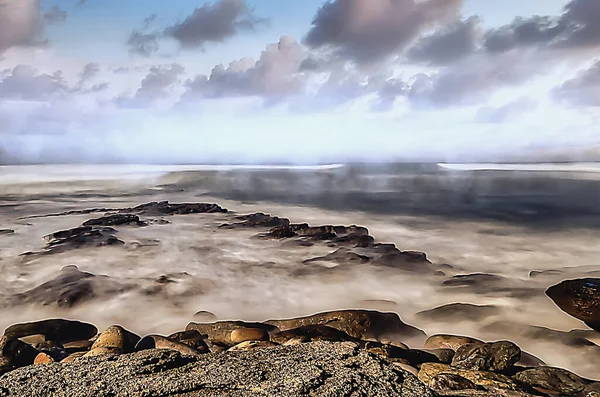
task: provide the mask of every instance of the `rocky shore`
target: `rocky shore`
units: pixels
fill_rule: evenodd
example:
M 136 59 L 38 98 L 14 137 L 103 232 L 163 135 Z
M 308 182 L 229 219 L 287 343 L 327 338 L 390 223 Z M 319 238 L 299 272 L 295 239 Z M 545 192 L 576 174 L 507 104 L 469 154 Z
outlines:
M 140 335 L 119 325 L 100 330 L 95 325 L 71 320 L 55 319 L 15 324 L 6 329 L 0 341 L 0 396 L 176 396 L 227 395 L 432 396 L 554 396 L 600 397 L 600 382 L 580 376 L 566 369 L 548 366 L 540 359 L 501 337 L 503 324 L 495 327 L 496 340 L 481 340 L 466 336 L 438 334 L 428 336 L 420 329 L 405 323 L 396 313 L 371 310 L 336 310 L 299 317 L 252 322 L 238 321 L 219 321 L 209 312 L 198 312 L 191 323 L 170 335 Z M 416 274 L 443 276 L 448 265 L 432 263 L 425 253 L 399 250 L 394 244 L 378 243 L 366 227 L 333 225 L 313 226 L 262 213 L 236 215 L 215 204 L 155 202 L 129 208 L 101 208 L 53 214 L 47 216 L 103 213 L 71 229 L 58 231 L 45 236 L 46 246 L 40 250 L 23 253 L 23 258 L 32 258 L 85 248 L 118 247 L 126 245 L 118 236 L 117 227 L 143 228 L 168 223 L 168 216 L 191 214 L 231 214 L 231 221 L 220 225 L 219 229 L 256 230 L 253 239 L 279 241 L 299 248 L 323 245 L 332 249 L 329 254 L 306 259 L 297 276 L 338 272 L 365 264 Z M 62 308 L 76 307 L 102 293 L 109 293 L 133 288 L 106 277 L 80 271 L 76 266 L 67 266 L 54 279 L 11 298 L 15 306 L 27 302 L 38 302 Z M 600 362 L 600 349 L 589 335 L 600 332 L 600 278 L 583 278 L 564 281 L 547 289 L 546 294 L 560 309 L 592 328 L 570 336 L 586 349 L 582 359 Z M 442 288 L 464 288 L 521 297 L 526 291 L 504 285 L 501 276 L 473 273 L 452 276 L 443 281 Z M 494 316 L 495 307 L 456 304 L 419 313 L 430 320 L 450 318 L 456 313 L 476 319 L 480 316 Z M 164 275 L 156 282 L 155 290 L 174 282 L 177 275 Z M 321 264 L 332 262 L 337 265 L 330 268 Z M 540 332 L 540 338 L 549 338 L 548 333 Z

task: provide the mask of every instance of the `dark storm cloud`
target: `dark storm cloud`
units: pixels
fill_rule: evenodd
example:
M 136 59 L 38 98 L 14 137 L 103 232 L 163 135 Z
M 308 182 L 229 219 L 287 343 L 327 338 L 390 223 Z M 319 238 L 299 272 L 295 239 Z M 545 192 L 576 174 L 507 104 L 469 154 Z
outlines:
M 530 18 L 518 17 L 510 24 L 487 32 L 484 42 L 485 48 L 491 52 L 503 52 L 517 48 L 530 47 L 569 50 L 592 49 L 600 47 L 600 0 L 572 0 L 565 6 L 563 14 L 558 16 L 534 16 Z
M 565 82 L 561 86 L 554 90 L 553 94 L 556 99 L 577 106 L 581 106 L 600 107 L 600 60 L 590 68 L 580 73 L 574 78 Z
M 21 46 L 38 44 L 43 27 L 41 21 L 39 0 L 0 0 L 0 53 L 14 46 Z
M 186 82 L 187 91 L 182 98 L 183 101 L 199 98 L 208 98 L 254 96 L 273 99 L 280 98 L 296 93 L 302 88 L 302 82 L 298 74 L 298 69 L 305 57 L 302 47 L 291 36 L 283 36 L 278 43 L 268 45 L 256 62 L 250 58 L 244 58 L 238 61 L 231 62 L 227 68 L 222 65 L 215 66 L 209 76 L 200 75 Z
M 213 4 L 206 3 L 201 7 L 195 9 L 193 13 L 184 20 L 165 29 L 164 34 L 177 40 L 180 44 L 182 48 L 200 48 L 209 42 L 221 42 L 245 30 L 252 30 L 261 24 L 265 23 L 265 20 L 260 18 L 255 15 L 253 10 L 247 5 L 245 0 L 220 0 Z
M 43 74 L 30 66 L 24 65 L 19 65 L 12 69 L 11 73 L 0 81 L 0 99 L 43 101 L 62 94 L 69 90 L 60 70 L 52 74 Z
M 46 23 L 50 25 L 62 23 L 66 21 L 67 17 L 67 12 L 62 9 L 57 5 L 54 5 L 52 8 L 43 14 L 43 17 Z
M 480 19 L 474 16 L 464 20 L 458 21 L 452 24 L 418 40 L 414 46 L 408 51 L 407 56 L 409 61 L 443 65 L 459 60 L 471 54 L 477 49 L 481 33 L 479 27 Z
M 313 49 L 333 50 L 340 57 L 350 59 L 360 63 L 367 63 L 398 54 L 402 50 L 421 34 L 424 29 L 432 28 L 443 22 L 456 18 L 463 1 L 459 0 L 428 0 L 424 1 L 408 0 L 333 0 L 325 3 L 318 11 L 312 22 L 312 26 L 305 38 L 306 45 Z
M 151 105 L 158 100 L 163 99 L 169 95 L 171 91 L 179 81 L 180 77 L 185 73 L 185 68 L 178 63 L 174 63 L 169 66 L 155 66 L 151 67 L 149 73 L 142 81 L 140 87 L 133 96 L 123 95 L 115 99 L 117 105 L 125 107 L 142 107 Z

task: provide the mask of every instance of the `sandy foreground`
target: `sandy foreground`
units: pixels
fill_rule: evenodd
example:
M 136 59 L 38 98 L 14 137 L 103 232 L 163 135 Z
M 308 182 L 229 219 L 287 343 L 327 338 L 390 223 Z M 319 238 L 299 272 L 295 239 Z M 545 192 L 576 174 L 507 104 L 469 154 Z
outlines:
M 167 334 L 184 328 L 198 310 L 211 311 L 219 320 L 234 319 L 254 321 L 307 315 L 326 310 L 361 308 L 399 313 L 402 320 L 428 333 L 462 334 L 487 340 L 509 339 L 552 366 L 562 366 L 589 378 L 600 378 L 600 355 L 573 342 L 569 330 L 580 329 L 587 339 L 598 344 L 600 337 L 578 320 L 565 314 L 544 293 L 545 289 L 565 279 L 600 276 L 600 229 L 596 226 L 597 178 L 560 174 L 522 175 L 510 170 L 501 175 L 480 174 L 475 179 L 412 169 L 342 171 L 338 168 L 303 170 L 216 170 L 95 168 L 77 172 L 77 168 L 0 168 L 0 229 L 14 230 L 0 235 L 0 302 L 3 306 L 0 327 L 5 328 L 14 323 L 57 317 L 89 321 L 102 329 L 117 323 L 140 334 L 156 333 Z M 255 236 L 267 230 L 218 228 L 238 215 L 261 212 L 315 225 L 363 225 L 378 242 L 393 243 L 402 250 L 423 251 L 436 267 L 433 272 L 414 272 L 365 264 L 341 267 L 335 260 L 305 261 L 330 254 L 338 248 L 322 243 L 305 246 Z M 216 203 L 234 213 L 196 214 L 152 218 L 147 227 L 125 226 L 116 228 L 124 246 L 83 248 L 49 255 L 20 256 L 26 252 L 39 252 L 44 246 L 43 235 L 75 227 L 103 213 L 42 217 L 33 216 L 94 208 L 122 208 L 164 199 L 173 203 L 190 202 Z M 94 298 L 65 308 L 52 302 L 19 300 L 14 298 L 56 277 L 67 265 L 76 265 L 80 271 L 109 276 L 106 290 L 94 291 Z M 466 285 L 443 284 L 456 275 L 482 273 L 496 276 L 493 281 Z M 418 313 L 457 302 L 485 306 L 430 315 Z M 167 275 L 169 283 L 156 282 Z

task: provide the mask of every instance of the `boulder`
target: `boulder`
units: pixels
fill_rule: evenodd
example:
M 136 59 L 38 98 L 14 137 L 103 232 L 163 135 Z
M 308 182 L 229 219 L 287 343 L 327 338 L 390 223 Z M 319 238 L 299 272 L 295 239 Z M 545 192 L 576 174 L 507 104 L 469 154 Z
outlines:
M 419 312 L 416 314 L 417 318 L 431 321 L 442 322 L 450 322 L 454 323 L 464 321 L 481 321 L 489 317 L 500 314 L 500 310 L 498 307 L 490 305 L 477 305 L 465 303 L 453 303 L 434 308 L 429 310 Z
M 202 353 L 186 344 L 173 340 L 167 338 L 163 336 L 157 335 L 149 335 L 139 340 L 135 347 L 135 350 L 138 351 L 150 349 L 168 349 L 176 351 L 183 355 L 187 355 L 194 356 L 201 355 Z
M 384 313 L 376 311 L 364 310 L 341 310 L 337 311 L 325 312 L 303 317 L 280 320 L 271 320 L 264 322 L 278 328 L 283 331 L 310 325 L 323 325 L 340 330 L 357 339 L 370 340 L 380 340 L 384 338 L 393 341 L 402 341 L 405 339 L 423 339 L 426 337 L 425 333 L 421 330 L 412 326 L 405 324 L 396 313 Z
M 547 296 L 551 298 L 556 305 L 562 310 L 568 314 L 584 322 L 591 328 L 600 331 L 600 278 L 585 278 L 581 279 L 567 280 L 556 285 L 549 287 L 546 291 Z
M 169 215 L 197 214 L 200 213 L 226 213 L 229 211 L 216 204 L 206 203 L 186 203 L 172 204 L 167 201 L 163 201 L 161 202 L 153 202 L 139 205 L 135 207 L 122 209 L 118 212 L 125 213 L 134 213 L 140 215 L 148 215 L 152 216 Z
M 89 339 L 96 335 L 98 331 L 94 325 L 77 321 L 61 319 L 50 319 L 46 320 L 12 325 L 5 330 L 4 335 L 10 338 L 20 338 L 35 335 L 43 335 L 45 340 L 54 341 L 63 344 L 69 342 L 84 340 Z
M 516 380 L 532 388 L 545 393 L 556 395 L 574 395 L 583 391 L 590 382 L 569 371 L 560 368 L 548 367 L 544 366 L 525 370 L 520 372 L 515 375 Z
M 452 366 L 463 369 L 485 371 L 490 371 L 501 372 L 515 365 L 521 358 L 521 351 L 519 347 L 512 342 L 504 341 L 490 343 L 473 343 L 463 345 L 457 349 L 452 361 Z
M 483 344 L 484 342 L 474 338 L 463 336 L 441 334 L 429 336 L 424 345 L 424 349 L 451 349 L 455 351 L 459 349 L 463 345 L 476 343 Z
M 90 351 L 101 348 L 117 349 L 124 353 L 134 352 L 136 344 L 140 341 L 140 337 L 118 325 L 113 325 L 100 334 L 91 347 Z
M 189 330 L 185 331 L 178 332 L 168 336 L 168 339 L 174 341 L 182 343 L 196 350 L 201 353 L 209 353 L 209 347 L 203 338 L 206 337 L 195 330 Z
M 208 339 L 213 343 L 221 344 L 227 346 L 232 346 L 236 344 L 232 341 L 231 336 L 232 331 L 241 328 L 257 328 L 262 329 L 271 334 L 280 331 L 277 327 L 269 324 L 257 323 L 251 323 L 240 321 L 221 321 L 213 323 L 190 323 L 186 326 L 186 330 L 195 330 L 204 335 L 207 335 Z
M 468 379 L 476 385 L 481 386 L 487 389 L 490 388 L 512 390 L 519 390 L 517 385 L 509 377 L 499 374 L 493 372 L 485 371 L 465 370 L 453 367 L 445 364 L 437 363 L 423 363 L 419 371 L 418 378 L 427 385 L 431 384 L 432 380 L 440 374 L 453 374 Z
M 0 340 L 0 375 L 17 368 L 32 365 L 39 352 L 31 346 L 17 339 L 9 337 L 5 335 Z
M 230 338 L 232 342 L 237 345 L 243 342 L 254 341 L 269 341 L 269 333 L 263 328 L 240 328 L 234 329 L 231 333 Z
M 109 215 L 98 218 L 93 219 L 86 221 L 81 225 L 86 226 L 116 226 L 130 224 L 142 225 L 146 225 L 145 223 L 141 222 L 139 216 L 131 214 L 115 214 L 113 215 Z

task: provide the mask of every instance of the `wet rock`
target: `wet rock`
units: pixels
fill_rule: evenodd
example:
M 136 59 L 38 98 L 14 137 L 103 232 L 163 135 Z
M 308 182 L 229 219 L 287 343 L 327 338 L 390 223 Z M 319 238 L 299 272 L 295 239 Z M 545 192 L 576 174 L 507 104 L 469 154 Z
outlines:
M 439 359 L 436 355 L 426 351 L 418 349 L 406 349 L 394 346 L 370 342 L 366 342 L 365 349 L 373 353 L 384 356 L 391 361 L 398 361 L 415 366 L 419 366 L 424 363 L 438 363 Z
M 271 229 L 264 237 L 272 238 L 277 239 L 284 239 L 291 238 L 297 236 L 297 233 L 294 231 L 288 226 L 278 226 L 276 227 Z
M 74 341 L 66 343 L 63 344 L 64 349 L 69 353 L 73 353 L 77 352 L 88 351 L 91 347 L 93 344 L 93 342 L 89 340 L 80 340 L 78 341 Z
M 168 336 L 168 339 L 182 343 L 196 350 L 200 353 L 209 353 L 209 347 L 204 340 L 205 336 L 195 330 L 184 331 L 178 332 Z
M 600 382 L 595 382 L 595 383 L 589 385 L 589 386 L 585 387 L 583 391 L 577 396 L 580 397 L 600 397 Z
M 94 325 L 77 321 L 61 319 L 51 319 L 27 323 L 15 324 L 9 327 L 5 330 L 4 335 L 10 338 L 21 338 L 33 335 L 43 335 L 45 340 L 54 341 L 62 344 L 64 343 L 88 339 L 96 335 L 98 331 Z
M 521 349 L 512 342 L 504 341 L 490 343 L 475 343 L 463 345 L 457 349 L 452 361 L 452 366 L 463 369 L 485 371 L 490 371 L 501 372 L 515 365 L 521 358 Z
M 176 351 L 184 355 L 197 356 L 202 354 L 202 353 L 191 347 L 183 343 L 173 340 L 167 338 L 159 335 L 149 335 L 139 340 L 135 347 L 136 351 L 151 349 L 167 349 Z
M 338 329 L 357 339 L 370 340 L 380 340 L 384 338 L 394 341 L 402 341 L 405 339 L 418 339 L 426 337 L 425 333 L 421 330 L 412 326 L 405 324 L 396 313 L 384 313 L 376 311 L 364 310 L 341 310 L 339 311 L 324 312 L 309 316 L 282 320 L 270 320 L 265 323 L 276 327 L 283 331 L 310 325 L 325 325 L 332 328 Z
M 237 345 L 243 342 L 254 341 L 269 341 L 269 333 L 265 329 L 261 328 L 241 328 L 235 329 L 231 332 L 230 338 L 232 342 Z
M 281 344 L 285 344 L 292 340 L 302 343 L 321 341 L 340 342 L 347 341 L 359 343 L 359 339 L 352 337 L 345 332 L 338 329 L 323 325 L 318 324 L 314 324 L 282 331 L 271 335 L 271 341 Z
M 89 351 L 84 353 L 82 357 L 105 357 L 103 358 L 110 357 L 118 356 L 122 354 L 123 354 L 123 350 L 115 347 L 96 347 L 98 348 L 93 348 Z
M 471 381 L 463 377 L 456 374 L 448 373 L 440 373 L 430 380 L 429 385 L 432 389 L 440 391 L 457 390 L 467 390 L 471 389 L 476 390 L 483 390 L 483 387 L 477 385 Z
M 116 226 L 132 224 L 141 225 L 146 225 L 140 221 L 139 216 L 131 214 L 115 214 L 113 215 L 109 215 L 94 219 L 89 220 L 84 222 L 82 226 Z
M 39 352 L 31 346 L 15 338 L 11 338 L 5 335 L 0 340 L 0 375 L 17 368 L 32 365 Z
M 55 305 L 59 307 L 70 308 L 78 305 L 100 296 L 113 295 L 124 292 L 132 288 L 132 286 L 126 285 L 105 276 L 99 276 L 89 273 L 80 271 L 75 268 L 65 268 L 53 279 L 44 283 L 37 287 L 26 292 L 14 295 L 11 304 L 14 306 L 25 304 Z
M 15 233 L 15 231 L 11 229 L 0 229 L 0 235 L 11 235 Z
M 582 278 L 584 279 L 567 280 L 548 288 L 545 292 L 561 310 L 574 317 L 584 322 L 591 328 L 600 331 L 600 278 Z
M 539 391 L 551 394 L 560 395 L 574 395 L 583 391 L 590 382 L 569 371 L 560 368 L 546 367 L 536 367 L 538 368 L 529 369 L 522 371 L 515 375 L 516 380 Z
M 247 351 L 256 349 L 261 348 L 270 348 L 275 347 L 280 345 L 274 342 L 266 341 L 258 341 L 252 340 L 250 341 L 245 341 L 235 345 L 227 350 L 228 352 L 241 351 Z
M 35 365 L 53 363 L 51 362 L 56 362 L 53 357 L 46 353 L 42 352 L 35 357 L 33 364 Z
M 289 219 L 285 218 L 273 217 L 267 214 L 261 213 L 249 214 L 251 215 L 236 216 L 235 219 L 241 221 L 236 223 L 230 224 L 225 224 L 218 227 L 223 228 L 232 229 L 239 228 L 267 227 L 273 228 L 276 227 L 284 227 L 289 226 L 290 222 Z
M 546 366 L 546 364 L 539 358 L 529 353 L 522 351 L 521 354 L 521 359 L 514 365 L 518 366 L 527 367 L 531 367 Z
M 270 334 L 280 331 L 277 327 L 269 324 L 257 323 L 251 323 L 240 321 L 220 321 L 213 323 L 190 323 L 186 326 L 186 330 L 195 330 L 204 335 L 206 335 L 211 342 L 228 346 L 232 346 L 235 344 L 231 339 L 231 335 L 232 331 L 241 328 L 256 328 L 263 329 Z
M 483 344 L 484 342 L 477 339 L 464 336 L 451 335 L 443 334 L 438 334 L 429 337 L 426 341 L 424 345 L 424 349 L 451 349 L 455 351 L 459 349 L 463 345 L 479 343 L 479 344 Z
M 418 369 L 408 364 L 403 363 L 399 362 L 393 362 L 394 365 L 406 372 L 408 372 L 416 376 L 418 375 Z
M 426 254 L 422 252 L 410 251 L 399 251 L 399 250 L 383 254 L 382 256 L 373 260 L 371 264 L 378 266 L 382 266 L 415 273 L 429 273 L 431 270 L 431 263 L 427 258 Z
M 91 347 L 90 351 L 101 348 L 117 349 L 124 353 L 134 352 L 136 344 L 141 340 L 139 336 L 117 325 L 113 325 L 100 334 Z
M 362 247 L 364 248 L 373 246 L 374 242 L 374 238 L 372 236 L 353 233 L 347 235 L 338 237 L 333 240 L 334 243 L 342 245 L 352 245 L 356 247 Z
M 492 372 L 484 371 L 464 370 L 452 367 L 448 365 L 439 363 L 423 363 L 419 371 L 418 378 L 427 385 L 429 385 L 433 379 L 442 373 L 447 374 L 453 374 L 467 379 L 476 385 L 484 387 L 487 389 L 491 388 L 513 390 L 519 390 L 517 385 L 509 377 Z
M 370 258 L 367 256 L 361 255 L 346 248 L 339 248 L 339 249 L 328 255 L 305 260 L 304 263 L 311 263 L 315 262 L 328 261 L 335 262 L 341 265 L 356 264 L 361 264 L 369 262 Z
M 529 277 L 532 278 L 550 276 L 558 276 L 564 274 L 564 271 L 556 269 L 549 269 L 551 270 L 535 271 L 530 271 L 529 273 Z
M 343 396 L 348 395 L 371 396 L 430 397 L 437 396 L 413 376 L 381 358 L 360 350 L 353 343 L 335 343 L 318 342 L 291 346 L 284 346 L 231 352 L 224 355 L 204 355 L 197 357 L 185 356 L 170 350 L 147 350 L 132 354 L 118 356 L 111 360 L 83 358 L 66 365 L 56 363 L 19 369 L 0 378 L 0 396 L 45 396 L 49 395 L 86 397 L 115 395 L 125 395 L 129 397 L 160 396 L 251 395 L 255 394 L 283 396 Z
M 443 282 L 442 285 L 446 286 L 461 287 L 466 287 L 464 286 L 472 287 L 485 288 L 491 286 L 495 286 L 499 282 L 504 280 L 504 278 L 500 276 L 489 274 L 480 273 L 471 274 L 457 275 Z
M 79 352 L 75 352 L 71 354 L 63 360 L 62 359 L 61 363 L 68 363 L 76 361 L 79 358 L 84 356 L 87 352 L 83 351 Z
M 425 350 L 425 351 L 436 356 L 439 361 L 440 362 L 446 364 L 451 364 L 455 354 L 455 351 L 451 349 L 447 348 L 439 348 L 441 349 L 437 349 Z
M 477 305 L 465 303 L 453 303 L 451 304 L 443 305 L 430 310 L 422 311 L 416 314 L 417 318 L 433 321 L 453 322 L 468 321 L 480 321 L 492 316 L 498 315 L 500 313 L 500 309 L 495 306 L 487 305 Z
M 558 343 L 574 347 L 587 347 L 595 350 L 599 347 L 576 331 L 569 332 L 561 331 L 539 326 L 535 326 L 509 321 L 495 321 L 481 328 L 482 331 L 494 335 L 500 335 L 504 330 L 509 329 L 515 334 L 519 334 L 529 339 L 542 340 L 554 343 Z M 600 354 L 599 349 L 596 354 Z
M 124 245 L 124 242 L 115 237 L 116 230 L 108 227 L 101 227 L 84 226 L 53 233 L 43 237 L 48 241 L 44 250 L 36 253 L 27 253 L 21 255 L 34 255 L 53 254 L 81 248 L 90 247 L 115 246 Z
M 135 207 L 122 209 L 118 212 L 125 213 L 134 213 L 140 215 L 158 216 L 163 215 L 179 215 L 205 213 L 226 213 L 229 211 L 216 204 L 206 203 L 188 203 L 172 204 L 167 201 L 163 201 L 161 202 L 153 202 L 139 205 Z

